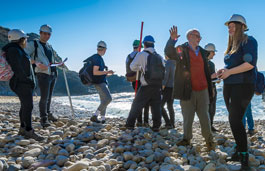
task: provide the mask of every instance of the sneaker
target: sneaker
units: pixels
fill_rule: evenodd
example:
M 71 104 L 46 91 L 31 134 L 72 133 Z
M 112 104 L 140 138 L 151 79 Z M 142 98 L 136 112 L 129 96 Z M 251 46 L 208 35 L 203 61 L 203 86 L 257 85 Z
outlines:
M 51 113 L 48 113 L 48 120 L 53 122 L 57 122 L 58 120 L 58 118 Z
M 51 126 L 51 125 L 47 118 L 41 118 L 41 119 L 40 123 L 43 128 L 45 128 Z
M 175 145 L 179 146 L 186 146 L 191 145 L 190 140 L 183 139 Z
M 248 133 L 250 137 L 254 135 L 256 133 L 255 130 L 249 130 Z
M 25 135 L 25 131 L 26 131 L 24 127 L 20 127 L 19 130 L 18 135 L 24 136 Z
M 37 141 L 43 141 L 45 138 L 35 133 L 36 132 L 32 129 L 33 130 L 27 131 L 25 129 L 25 136 L 24 137 L 28 139 L 32 139 L 31 138 Z
M 241 152 L 240 155 L 241 169 L 239 170 L 244 171 L 251 171 L 251 168 L 249 166 L 249 154 L 246 152 Z
M 89 119 L 93 122 L 97 123 L 101 123 L 98 119 L 96 115 L 93 116 Z
M 206 145 L 208 151 L 212 151 L 211 150 L 215 151 L 216 144 L 214 143 L 216 142 L 211 141 L 213 142 L 207 142 Z
M 214 127 L 212 126 L 211 128 L 212 132 L 218 132 L 218 130 Z
M 153 127 L 150 129 L 154 132 L 159 132 L 160 131 L 159 127 Z

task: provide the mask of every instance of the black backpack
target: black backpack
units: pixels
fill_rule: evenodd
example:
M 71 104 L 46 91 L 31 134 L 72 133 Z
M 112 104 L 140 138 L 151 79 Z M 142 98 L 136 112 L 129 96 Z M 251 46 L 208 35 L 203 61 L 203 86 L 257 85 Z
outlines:
M 263 73 L 259 72 L 257 71 L 259 70 L 254 71 L 256 72 L 256 76 L 255 91 L 256 95 L 260 95 L 264 92 L 265 86 L 265 79 Z
M 149 85 L 155 85 L 162 86 L 162 82 L 164 78 L 165 71 L 165 67 L 164 66 L 161 58 L 156 52 L 152 53 L 148 51 L 144 51 L 147 52 L 149 54 L 147 58 L 147 64 L 144 76 L 145 80 L 148 84 Z
M 84 64 L 84 66 L 80 69 L 79 74 L 80 79 L 83 84 L 89 86 L 93 84 L 93 65 L 94 67 L 92 57 L 91 57 L 89 58 L 88 58 Z

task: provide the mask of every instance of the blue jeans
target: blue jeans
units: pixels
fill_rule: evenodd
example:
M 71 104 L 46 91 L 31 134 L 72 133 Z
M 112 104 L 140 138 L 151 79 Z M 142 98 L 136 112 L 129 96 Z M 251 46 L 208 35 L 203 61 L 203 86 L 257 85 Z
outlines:
M 254 130 L 254 123 L 252 113 L 251 104 L 250 102 L 246 110 L 243 120 L 244 127 L 246 127 L 246 121 L 247 119 L 248 126 L 248 130 Z

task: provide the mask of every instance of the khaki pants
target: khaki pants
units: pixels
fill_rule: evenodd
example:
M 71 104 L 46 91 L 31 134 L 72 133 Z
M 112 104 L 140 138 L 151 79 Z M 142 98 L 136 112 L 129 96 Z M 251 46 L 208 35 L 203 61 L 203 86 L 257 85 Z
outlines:
M 184 122 L 183 127 L 184 131 L 184 135 L 183 139 L 189 140 L 192 139 L 192 126 L 196 112 L 200 122 L 202 135 L 205 139 L 206 142 L 210 142 L 213 141 L 213 138 L 210 125 L 209 112 L 208 114 L 209 106 L 209 100 L 208 89 L 204 89 L 206 90 L 198 91 L 192 91 L 191 99 L 189 100 L 181 100 L 180 103 Z

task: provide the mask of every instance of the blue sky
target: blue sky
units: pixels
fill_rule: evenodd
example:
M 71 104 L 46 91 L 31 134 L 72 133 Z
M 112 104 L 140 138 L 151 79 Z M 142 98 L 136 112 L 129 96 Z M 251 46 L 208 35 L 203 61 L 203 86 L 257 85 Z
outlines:
M 144 30 L 143 35 L 152 35 L 156 41 L 155 47 L 158 53 L 164 54 L 163 50 L 169 37 L 169 28 L 173 25 L 178 25 L 180 37 L 178 44 L 186 42 L 185 32 L 191 28 L 196 28 L 200 30 L 202 38 L 200 45 L 204 47 L 204 45 L 210 42 L 215 44 L 218 51 L 213 61 L 218 69 L 224 67 L 223 58 L 223 53 L 226 48 L 228 36 L 227 27 L 223 25 L 230 17 L 234 13 L 241 14 L 246 18 L 249 29 L 248 34 L 254 36 L 258 42 L 258 64 L 259 70 L 265 70 L 265 36 L 264 32 L 265 28 L 265 1 L 261 0 L 193 0 L 179 1 L 181 0 L 76 0 L 47 0 L 43 1 L 35 0 L 30 0 L 24 1 L 14 0 L 12 1 L 2 1 L 0 25 L 9 28 L 18 28 L 23 30 L 28 33 L 33 32 L 38 33 L 39 27 L 43 24 L 47 24 L 51 25 L 53 29 L 53 33 L 49 42 L 62 58 L 69 57 L 67 64 L 71 70 L 77 71 L 84 65 L 82 61 L 96 52 L 96 46 L 98 41 L 103 40 L 107 42 L 108 48 L 106 55 L 104 57 L 106 65 L 120 75 L 125 75 L 125 59 L 132 50 L 132 43 L 134 39 L 139 39 L 141 21 L 144 21 Z

